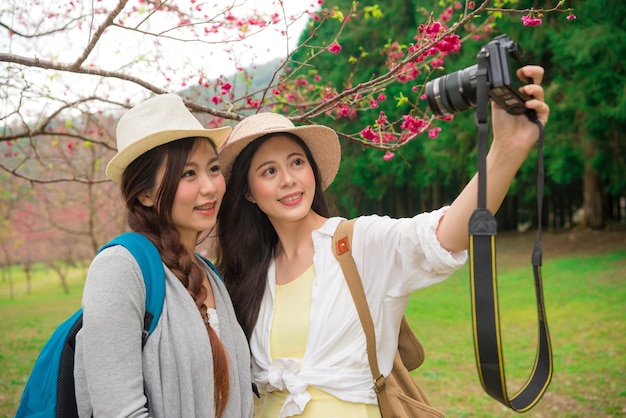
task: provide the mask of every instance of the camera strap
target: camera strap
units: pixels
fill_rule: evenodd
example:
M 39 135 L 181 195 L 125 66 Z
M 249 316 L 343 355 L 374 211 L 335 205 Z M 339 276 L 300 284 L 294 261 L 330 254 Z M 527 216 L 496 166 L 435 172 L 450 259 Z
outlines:
M 485 50 L 477 55 L 477 92 L 476 125 L 478 129 L 477 160 L 478 170 L 478 206 L 470 218 L 469 225 L 470 242 L 469 247 L 472 314 L 475 353 L 478 373 L 483 389 L 496 400 L 515 411 L 524 413 L 536 405 L 548 387 L 552 376 L 552 353 L 543 296 L 541 271 L 542 257 L 541 235 L 544 173 L 543 158 L 543 148 L 544 130 L 534 111 L 526 112 L 529 119 L 538 125 L 540 133 L 538 142 L 537 181 L 538 234 L 531 258 L 533 269 L 538 318 L 538 342 L 535 360 L 530 376 L 520 390 L 510 398 L 507 392 L 500 328 L 499 307 L 497 288 L 495 237 L 497 233 L 497 221 L 486 205 L 486 162 L 488 135 L 487 112 L 489 84 L 487 78 L 488 57 Z

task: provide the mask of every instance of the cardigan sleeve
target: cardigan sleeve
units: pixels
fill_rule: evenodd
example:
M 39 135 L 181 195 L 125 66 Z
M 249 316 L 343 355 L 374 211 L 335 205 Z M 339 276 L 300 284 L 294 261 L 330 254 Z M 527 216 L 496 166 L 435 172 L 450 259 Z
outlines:
M 93 408 L 93 416 L 107 416 L 148 417 L 143 383 L 141 337 L 145 310 L 145 288 L 139 267 L 129 251 L 119 245 L 105 250 L 96 257 L 90 267 L 83 293 L 83 327 L 77 337 L 77 354 L 83 357 L 76 362 L 82 364 L 83 375 L 78 377 L 85 380 L 87 401 L 78 393 L 77 399 L 80 410 Z

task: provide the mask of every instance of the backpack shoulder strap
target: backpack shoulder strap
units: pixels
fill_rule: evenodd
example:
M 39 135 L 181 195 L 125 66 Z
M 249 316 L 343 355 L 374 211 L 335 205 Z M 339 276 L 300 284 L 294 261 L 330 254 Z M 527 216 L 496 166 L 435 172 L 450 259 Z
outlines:
M 215 273 L 220 280 L 224 283 L 224 279 L 223 278 L 214 264 L 207 258 L 196 252 L 196 256 L 207 264 L 211 270 Z
M 116 245 L 121 245 L 128 249 L 136 260 L 141 270 L 146 289 L 146 316 L 144 319 L 144 328 L 143 345 L 156 326 L 161 315 L 165 294 L 165 274 L 161 258 L 157 249 L 151 241 L 145 236 L 136 232 L 127 232 L 118 236 L 101 247 L 99 252 L 106 248 Z

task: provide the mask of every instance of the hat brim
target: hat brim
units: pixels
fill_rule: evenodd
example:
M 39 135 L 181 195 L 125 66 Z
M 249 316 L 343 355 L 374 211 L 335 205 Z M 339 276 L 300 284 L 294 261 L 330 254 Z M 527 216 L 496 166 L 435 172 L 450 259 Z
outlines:
M 211 139 L 219 149 L 226 140 L 231 131 L 231 127 L 220 127 L 222 128 L 195 130 L 173 130 L 161 131 L 136 141 L 122 149 L 111 159 L 106 168 L 105 172 L 107 177 L 116 183 L 120 183 L 124 171 L 131 162 L 146 152 L 158 146 L 184 138 L 197 137 L 202 137 Z
M 291 128 L 279 127 L 260 131 L 238 138 L 235 142 L 229 143 L 220 151 L 219 158 L 222 171 L 227 182 L 232 171 L 233 164 L 238 155 L 254 140 L 269 134 L 289 133 L 298 136 L 307 145 L 320 172 L 322 189 L 325 190 L 333 181 L 338 171 L 341 160 L 341 148 L 338 137 L 335 131 L 328 127 L 320 125 L 306 125 Z

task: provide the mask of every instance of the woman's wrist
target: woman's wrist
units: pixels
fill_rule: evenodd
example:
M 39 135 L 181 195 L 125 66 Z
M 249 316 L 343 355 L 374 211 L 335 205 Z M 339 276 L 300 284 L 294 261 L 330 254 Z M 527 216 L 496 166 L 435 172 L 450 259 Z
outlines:
M 521 149 L 517 147 L 492 147 L 487 156 L 487 167 L 488 171 L 501 169 L 517 171 L 525 160 L 531 150 L 527 149 Z

